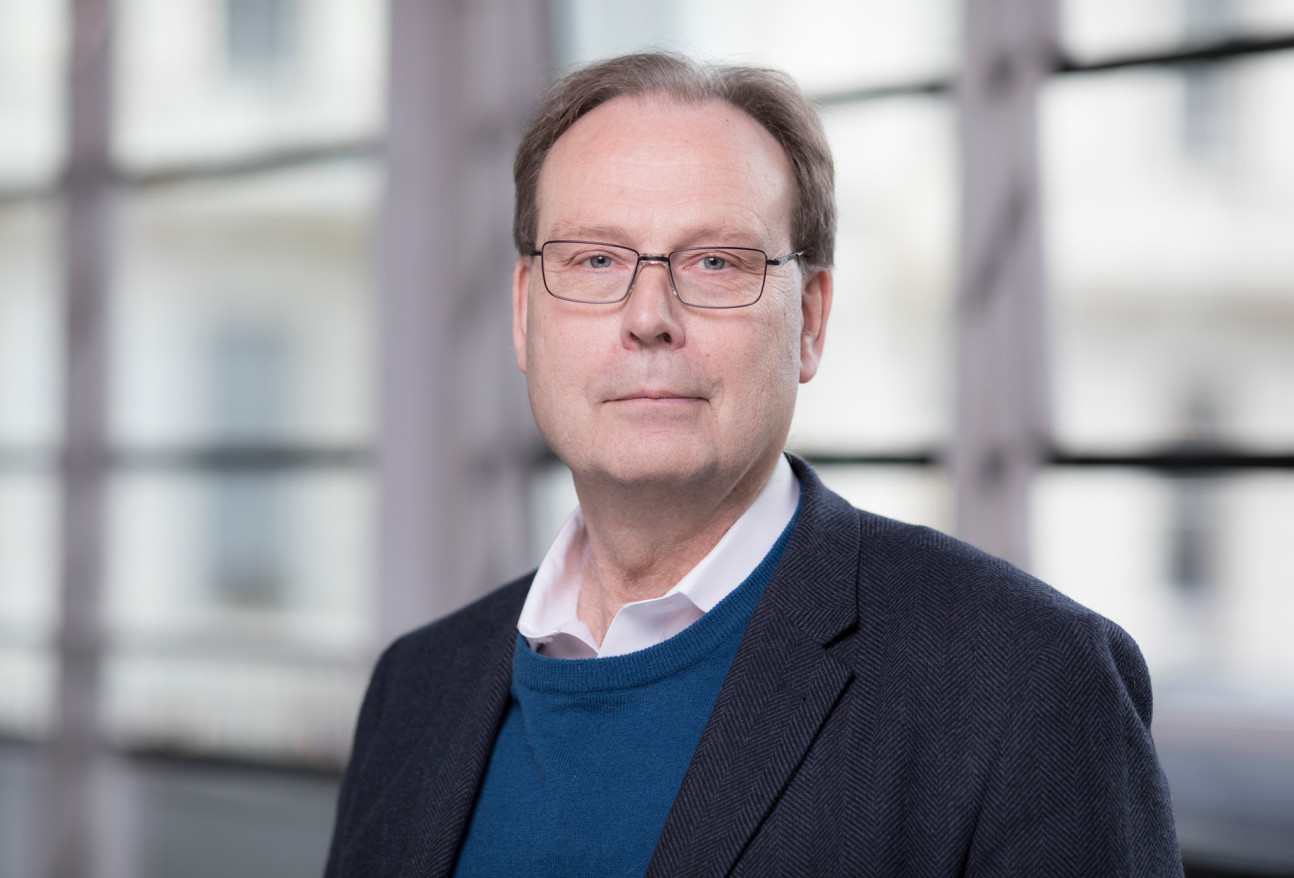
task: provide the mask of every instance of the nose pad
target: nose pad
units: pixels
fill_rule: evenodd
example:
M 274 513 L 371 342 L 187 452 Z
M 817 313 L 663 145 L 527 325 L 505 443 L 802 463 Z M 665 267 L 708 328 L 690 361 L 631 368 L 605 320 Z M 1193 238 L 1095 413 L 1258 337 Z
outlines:
M 627 295 L 631 295 L 636 288 L 639 280 L 643 274 L 643 269 L 653 263 L 659 264 L 664 270 L 667 289 L 670 294 L 677 297 L 677 291 L 669 264 L 668 257 L 641 256 L 635 270 Z

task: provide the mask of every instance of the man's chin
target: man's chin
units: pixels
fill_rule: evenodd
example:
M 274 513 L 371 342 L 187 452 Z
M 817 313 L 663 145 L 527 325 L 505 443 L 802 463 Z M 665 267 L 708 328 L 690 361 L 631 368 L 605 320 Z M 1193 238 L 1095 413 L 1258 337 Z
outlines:
M 656 449 L 639 447 L 595 461 L 588 467 L 572 468 L 578 481 L 583 476 L 593 483 L 608 487 L 621 487 L 638 491 L 666 490 L 683 492 L 703 489 L 716 475 L 720 468 L 714 455 L 699 454 L 693 449 Z

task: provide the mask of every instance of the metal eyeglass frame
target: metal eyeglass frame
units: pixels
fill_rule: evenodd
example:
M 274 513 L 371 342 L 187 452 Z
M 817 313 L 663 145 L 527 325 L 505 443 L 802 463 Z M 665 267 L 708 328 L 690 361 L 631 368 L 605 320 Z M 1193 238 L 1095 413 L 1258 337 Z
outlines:
M 777 259 L 770 259 L 765 251 L 758 248 L 721 246 L 679 248 L 664 255 L 643 254 L 631 247 L 603 242 L 560 239 L 546 241 L 537 249 L 532 250 L 530 256 L 541 258 L 541 275 L 546 291 L 555 298 L 576 303 L 598 305 L 613 305 L 625 301 L 632 292 L 643 263 L 662 263 L 666 268 L 672 292 L 681 303 L 689 307 L 717 310 L 727 310 L 746 307 L 756 304 L 761 298 L 766 284 L 768 267 L 781 265 L 803 256 L 806 251 L 799 250 Z M 764 257 L 764 270 L 759 292 L 750 302 L 734 305 L 706 305 L 689 302 L 679 294 L 678 286 L 673 274 L 671 260 L 675 254 L 707 250 L 736 250 L 758 253 Z M 544 268 L 543 251 L 550 244 L 587 244 L 627 251 L 636 255 L 636 263 L 627 288 L 619 298 L 612 300 L 595 300 L 577 299 L 560 295 L 552 291 L 548 284 Z

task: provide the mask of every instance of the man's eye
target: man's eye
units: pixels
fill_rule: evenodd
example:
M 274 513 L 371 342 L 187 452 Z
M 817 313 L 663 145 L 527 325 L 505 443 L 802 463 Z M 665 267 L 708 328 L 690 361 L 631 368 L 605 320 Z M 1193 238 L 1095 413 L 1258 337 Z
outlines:
M 614 263 L 611 257 L 605 254 L 597 254 L 586 257 L 585 262 L 588 267 L 596 269 L 603 269 L 611 267 Z
M 703 257 L 701 261 L 702 267 L 708 270 L 720 270 L 728 267 L 728 261 L 724 258 L 717 255 L 710 254 Z

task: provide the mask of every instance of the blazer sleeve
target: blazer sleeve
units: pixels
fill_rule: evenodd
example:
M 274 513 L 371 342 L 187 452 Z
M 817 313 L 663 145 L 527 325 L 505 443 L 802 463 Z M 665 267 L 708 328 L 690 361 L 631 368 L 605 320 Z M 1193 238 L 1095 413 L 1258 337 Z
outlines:
M 1090 612 L 1068 618 L 1069 629 L 1050 639 L 1035 658 L 1028 684 L 1017 694 L 1016 707 L 986 787 L 965 872 L 972 876 L 1038 875 L 1063 876 L 1179 876 L 1183 874 L 1166 779 L 1160 768 L 1150 731 L 1152 704 L 1149 673 L 1135 642 L 1112 622 Z

